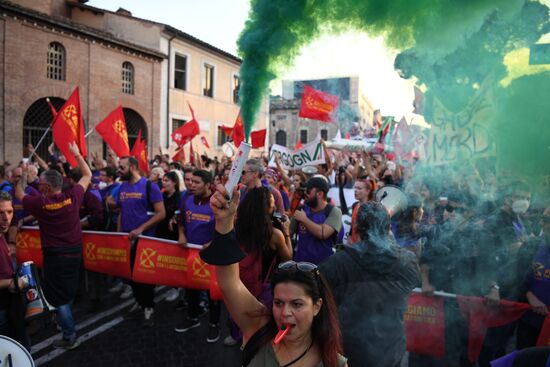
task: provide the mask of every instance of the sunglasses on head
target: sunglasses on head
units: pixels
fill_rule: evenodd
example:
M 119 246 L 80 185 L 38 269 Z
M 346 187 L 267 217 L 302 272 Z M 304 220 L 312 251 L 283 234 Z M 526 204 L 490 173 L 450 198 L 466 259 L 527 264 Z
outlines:
M 317 265 L 314 264 L 309 262 L 296 262 L 291 260 L 279 264 L 277 269 L 284 271 L 292 270 L 296 270 L 304 272 L 310 272 L 316 274 L 318 273 L 318 269 Z

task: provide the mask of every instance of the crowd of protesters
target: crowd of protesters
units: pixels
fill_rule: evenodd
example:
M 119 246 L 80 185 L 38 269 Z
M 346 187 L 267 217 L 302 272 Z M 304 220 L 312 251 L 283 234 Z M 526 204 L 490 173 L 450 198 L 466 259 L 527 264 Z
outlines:
M 509 174 L 497 174 L 486 159 L 484 167 L 472 165 L 428 168 L 414 153 L 404 157 L 382 150 L 354 152 L 325 149 L 326 163 L 297 170 L 285 170 L 277 158 L 271 167 L 265 154 L 248 159 L 243 170 L 233 213 L 222 215 L 223 204 L 213 205 L 211 200 L 228 180 L 232 159 L 194 155 L 189 162 L 174 162 L 165 154 L 154 156 L 146 178 L 135 158 L 93 155 L 89 165 L 81 158 L 73 170 L 51 146 L 48 157 L 33 156 L 29 162 L 0 165 L 0 190 L 10 194 L 0 196 L 0 267 L 0 295 L 14 290 L 12 278 L 14 267 L 9 258 L 15 254 L 15 237 L 20 226 L 39 224 L 45 259 L 44 277 L 45 297 L 57 307 L 57 319 L 64 337 L 53 346 L 70 350 L 79 346 L 70 307 L 77 291 L 81 256 L 81 229 L 126 232 L 133 244 L 141 234 L 176 241 L 179 246 L 193 244 L 207 247 L 219 233 L 217 220 L 223 217 L 225 233 L 235 228 L 235 242 L 244 255 L 238 257 L 239 267 L 219 267 L 218 276 L 232 320 L 231 334 L 222 339 L 227 346 L 248 342 L 268 324 L 267 338 L 273 337 L 285 317 L 292 320 L 288 343 L 260 352 L 274 355 L 276 361 L 306 360 L 308 365 L 342 365 L 377 366 L 398 366 L 406 352 L 403 318 L 409 293 L 417 286 L 428 297 L 436 291 L 485 297 L 487 303 L 497 308 L 501 299 L 528 303 L 532 308 L 519 321 L 488 331 L 477 365 L 484 367 L 507 352 L 514 339 L 518 349 L 534 347 L 550 302 L 550 183 L 548 179 L 536 187 Z M 202 315 L 209 314 L 208 344 L 220 340 L 221 302 L 212 300 L 206 291 L 173 289 L 169 299 L 177 301 L 173 330 L 182 334 L 200 325 Z M 109 292 L 137 299 L 132 311 L 140 316 L 144 327 L 154 326 L 154 285 L 141 284 L 90 273 L 87 280 L 93 313 L 101 308 L 101 299 Z M 409 353 L 409 366 L 474 366 L 467 358 L 468 325 L 453 299 L 445 299 L 446 355 L 441 359 Z M 375 199 L 376 191 L 391 184 L 407 195 L 407 206 L 391 216 Z M 273 288 L 279 283 L 301 283 L 306 291 L 290 307 Z M 2 295 L 0 306 L 0 332 L 4 334 L 15 327 L 8 322 L 9 304 Z M 272 311 L 274 319 L 245 317 L 239 308 L 245 303 L 254 311 Z M 304 318 L 324 317 L 320 324 L 303 321 L 297 314 L 309 306 L 312 310 Z M 340 323 L 343 343 L 327 336 L 319 328 L 331 327 L 339 338 Z M 258 362 L 258 349 L 249 358 L 250 365 L 271 365 Z M 313 273 L 315 278 L 302 279 L 294 273 Z M 245 288 L 234 289 L 235 275 Z M 4 206 L 11 199 L 12 216 Z M 355 201 L 344 194 L 353 189 Z M 246 297 L 247 302 L 236 302 L 234 297 Z M 339 321 L 330 317 L 338 309 Z M 80 157 L 78 149 L 73 147 L 75 157 Z M 305 322 L 306 332 L 298 326 Z M 60 233 L 59 228 L 74 230 Z

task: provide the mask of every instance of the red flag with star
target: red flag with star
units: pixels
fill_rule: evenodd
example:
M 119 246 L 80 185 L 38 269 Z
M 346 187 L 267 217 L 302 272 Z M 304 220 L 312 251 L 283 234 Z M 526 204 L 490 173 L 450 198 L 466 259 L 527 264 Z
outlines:
M 126 127 L 122 106 L 119 106 L 112 111 L 108 116 L 95 127 L 95 129 L 101 136 L 106 143 L 115 153 L 119 157 L 129 156 L 130 152 Z
M 336 117 L 335 115 L 339 104 L 339 97 L 315 89 L 309 86 L 305 85 L 304 86 L 299 114 L 300 117 L 326 122 L 334 122 Z
M 148 165 L 147 152 L 146 142 L 141 139 L 142 135 L 141 129 L 140 129 L 135 143 L 134 144 L 130 153 L 133 156 L 138 160 L 139 167 L 147 176 L 149 173 L 149 169 Z
M 83 120 L 78 87 L 77 86 L 71 95 L 57 114 L 52 124 L 53 138 L 56 145 L 66 158 L 71 167 L 76 167 L 78 164 L 75 158 L 69 149 L 69 143 L 74 142 L 78 145 L 81 155 L 85 157 L 87 154 L 87 149 L 84 131 L 84 120 Z

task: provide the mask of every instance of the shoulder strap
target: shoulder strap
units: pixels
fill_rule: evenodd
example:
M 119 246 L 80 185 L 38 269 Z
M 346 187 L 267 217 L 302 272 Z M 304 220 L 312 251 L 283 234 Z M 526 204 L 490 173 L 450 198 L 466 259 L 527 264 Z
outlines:
M 270 330 L 270 323 L 268 323 L 260 328 L 248 341 L 244 347 L 242 351 L 242 366 L 244 367 L 248 366 L 248 365 L 264 344 L 266 338 Z
M 148 206 L 152 207 L 151 203 L 150 202 L 151 183 L 151 182 L 152 181 L 148 180 L 146 182 L 146 199 Z

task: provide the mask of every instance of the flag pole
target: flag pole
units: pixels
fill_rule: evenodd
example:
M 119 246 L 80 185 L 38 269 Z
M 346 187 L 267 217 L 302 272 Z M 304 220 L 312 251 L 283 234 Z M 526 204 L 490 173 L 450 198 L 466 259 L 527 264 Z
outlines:
M 52 124 L 50 124 L 44 133 L 41 137 L 28 158 L 30 160 L 34 155 L 36 151 L 41 144 L 48 133 L 51 129 Z M 49 98 L 46 98 L 46 101 L 50 107 L 51 111 L 52 109 L 52 114 L 54 118 L 54 122 L 57 112 L 51 103 Z
M 51 129 L 51 124 L 46 130 L 35 147 L 34 148 L 28 158 L 30 160 L 33 156 L 38 148 L 41 144 L 48 133 Z
M 94 128 L 90 129 L 85 135 L 85 139 L 86 138 L 94 131 Z

